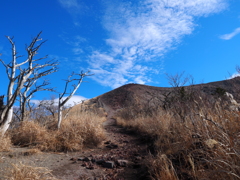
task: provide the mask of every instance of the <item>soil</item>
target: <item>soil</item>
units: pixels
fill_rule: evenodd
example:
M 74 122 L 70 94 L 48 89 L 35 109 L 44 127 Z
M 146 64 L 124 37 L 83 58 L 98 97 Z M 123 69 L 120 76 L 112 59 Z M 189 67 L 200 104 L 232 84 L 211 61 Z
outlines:
M 77 180 L 81 179 L 98 180 L 104 179 L 135 180 L 147 179 L 146 160 L 148 152 L 148 144 L 141 139 L 138 135 L 121 127 L 116 125 L 116 120 L 112 118 L 114 112 L 107 109 L 108 113 L 108 119 L 103 124 L 106 131 L 106 138 L 100 146 L 96 148 L 86 148 L 79 152 L 68 152 L 64 153 L 46 152 L 31 154 L 26 152 L 30 149 L 25 148 L 15 147 L 9 152 L 0 152 L 0 180 L 5 180 L 3 176 L 5 169 L 13 164 L 20 162 L 24 164 L 39 167 L 45 167 L 51 170 L 54 177 L 61 180 Z

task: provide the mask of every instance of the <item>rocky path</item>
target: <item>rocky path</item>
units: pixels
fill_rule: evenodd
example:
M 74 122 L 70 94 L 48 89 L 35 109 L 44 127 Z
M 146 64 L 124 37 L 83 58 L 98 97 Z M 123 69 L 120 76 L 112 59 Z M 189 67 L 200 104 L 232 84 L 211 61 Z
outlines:
M 24 152 L 28 149 L 20 148 L 15 148 L 13 152 L 4 153 L 0 153 L 0 157 L 4 157 L 0 161 L 0 172 L 8 163 L 24 162 L 22 163 L 40 167 L 46 167 L 51 170 L 53 175 L 57 178 L 63 180 L 79 180 L 83 179 L 92 180 L 136 180 L 147 179 L 146 176 L 145 158 L 148 153 L 147 148 L 147 144 L 142 142 L 140 138 L 135 134 L 121 127 L 116 125 L 116 121 L 112 118 L 112 114 L 110 112 L 107 121 L 103 124 L 106 131 L 106 139 L 98 148 L 86 149 L 80 152 L 68 153 L 46 153 L 27 155 Z M 0 174 L 0 180 L 4 179 Z
M 148 154 L 147 145 L 146 143 L 142 142 L 138 135 L 126 130 L 126 129 L 116 125 L 116 121 L 113 117 L 115 112 L 105 107 L 108 115 L 107 120 L 103 124 L 106 131 L 106 139 L 100 147 L 96 149 L 87 150 L 85 151 L 72 154 L 70 159 L 71 163 L 56 169 L 52 172 L 57 178 L 69 180 L 74 178 L 77 179 L 88 179 L 99 180 L 103 179 L 116 180 L 136 180 L 147 179 L 147 172 L 145 164 L 145 158 Z

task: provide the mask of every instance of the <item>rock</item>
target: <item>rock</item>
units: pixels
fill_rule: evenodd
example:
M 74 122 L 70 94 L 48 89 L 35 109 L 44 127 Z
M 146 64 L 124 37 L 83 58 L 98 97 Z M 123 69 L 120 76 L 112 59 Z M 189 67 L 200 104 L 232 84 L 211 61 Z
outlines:
M 116 164 L 119 166 L 124 167 L 126 167 L 129 163 L 129 161 L 127 160 L 117 160 Z
M 118 148 L 118 145 L 113 143 L 110 144 L 105 147 L 112 149 Z
M 114 162 L 112 161 L 106 161 L 103 165 L 103 167 L 113 169 L 115 166 Z
M 84 157 L 80 157 L 79 159 L 78 157 L 78 161 L 84 161 Z
M 108 141 L 104 142 L 104 144 L 110 144 L 111 142 L 112 141 Z
M 101 159 L 100 160 L 96 160 L 96 164 L 101 165 L 103 165 L 105 162 L 105 160 Z
M 90 160 L 93 158 L 90 157 L 86 157 L 82 160 L 86 162 L 92 161 Z
M 72 161 L 76 161 L 77 159 L 72 157 L 70 160 Z

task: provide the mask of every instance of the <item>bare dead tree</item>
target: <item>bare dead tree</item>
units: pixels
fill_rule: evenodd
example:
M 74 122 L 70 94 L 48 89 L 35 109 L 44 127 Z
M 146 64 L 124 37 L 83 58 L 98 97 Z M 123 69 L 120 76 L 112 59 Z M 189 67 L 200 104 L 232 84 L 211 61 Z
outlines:
M 240 74 L 240 66 L 238 65 L 237 64 L 236 69 L 237 73 Z
M 58 124 L 57 126 L 59 130 L 61 125 L 62 119 L 62 113 L 64 105 L 66 104 L 69 99 L 73 96 L 80 86 L 82 82 L 84 77 L 87 76 L 91 76 L 87 73 L 89 73 L 89 71 L 85 73 L 81 72 L 80 74 L 75 74 L 74 72 L 70 75 L 66 81 L 65 86 L 63 93 L 59 94 L 58 112 Z M 64 100 L 64 97 L 67 93 L 67 90 L 70 83 L 74 81 L 78 83 L 72 85 L 73 89 L 69 94 Z M 73 78 L 73 76 L 78 76 L 78 78 Z
M 4 110 L 4 95 L 1 95 L 0 98 L 0 113 L 1 115 L 3 108 Z
M 183 86 L 187 84 L 186 83 L 189 81 L 189 77 L 184 77 L 184 72 L 180 73 L 180 74 L 178 73 L 174 75 L 166 74 L 168 81 L 171 86 L 175 88 L 178 88 Z
M 0 62 L 4 65 L 9 81 L 7 92 L 7 100 L 3 110 L 0 117 L 0 131 L 3 136 L 9 127 L 12 120 L 13 114 L 13 105 L 24 87 L 31 78 L 36 80 L 42 77 L 55 70 L 58 63 L 57 61 L 49 61 L 42 63 L 39 61 L 46 59 L 48 56 L 43 57 L 35 59 L 41 46 L 46 42 L 41 40 L 40 36 L 42 32 L 41 32 L 35 37 L 34 37 L 30 44 L 26 46 L 27 56 L 26 60 L 20 63 L 17 62 L 17 59 L 24 56 L 18 56 L 16 49 L 15 42 L 13 41 L 13 37 L 6 36 L 11 45 L 12 55 L 12 60 L 7 64 L 0 58 Z M 34 75 L 34 72 L 41 72 L 37 75 Z
M 27 83 L 24 86 L 23 91 L 19 94 L 20 108 L 20 117 L 18 119 L 23 122 L 26 117 L 26 109 L 28 109 L 28 113 L 30 113 L 31 115 L 32 110 L 32 106 L 30 105 L 30 101 L 33 96 L 36 92 L 43 91 L 54 91 L 54 88 L 46 87 L 47 86 L 50 84 L 49 81 L 45 80 L 41 83 L 43 84 L 36 84 L 36 83 L 38 79 L 28 79 Z M 52 73 L 56 71 L 56 69 L 52 69 L 54 70 L 50 72 Z
M 40 102 L 38 106 L 39 109 L 40 107 L 44 109 L 49 113 L 50 113 L 50 114 L 53 118 L 54 120 L 56 113 L 57 115 L 58 110 L 57 106 L 56 97 L 54 96 L 52 96 L 50 100 L 44 100 L 40 101 Z

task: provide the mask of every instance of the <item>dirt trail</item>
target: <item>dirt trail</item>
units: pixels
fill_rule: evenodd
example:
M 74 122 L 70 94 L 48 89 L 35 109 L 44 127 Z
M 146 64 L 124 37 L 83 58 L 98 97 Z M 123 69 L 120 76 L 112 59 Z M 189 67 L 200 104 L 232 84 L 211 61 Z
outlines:
M 91 148 L 85 149 L 79 152 L 63 153 L 44 153 L 29 155 L 25 153 L 28 149 L 24 148 L 14 148 L 12 152 L 5 152 L 0 154 L 0 180 L 5 179 L 1 175 L 3 173 L 3 169 L 10 165 L 8 163 L 24 162 L 22 163 L 40 167 L 46 167 L 50 169 L 55 177 L 62 180 L 75 180 L 82 179 L 97 180 L 106 179 L 137 180 L 146 179 L 146 169 L 144 165 L 145 157 L 147 154 L 147 144 L 142 142 L 137 135 L 121 127 L 116 125 L 116 120 L 113 118 L 114 112 L 106 108 L 108 115 L 107 121 L 103 123 L 103 125 L 106 131 L 106 140 L 97 148 L 89 149 Z

